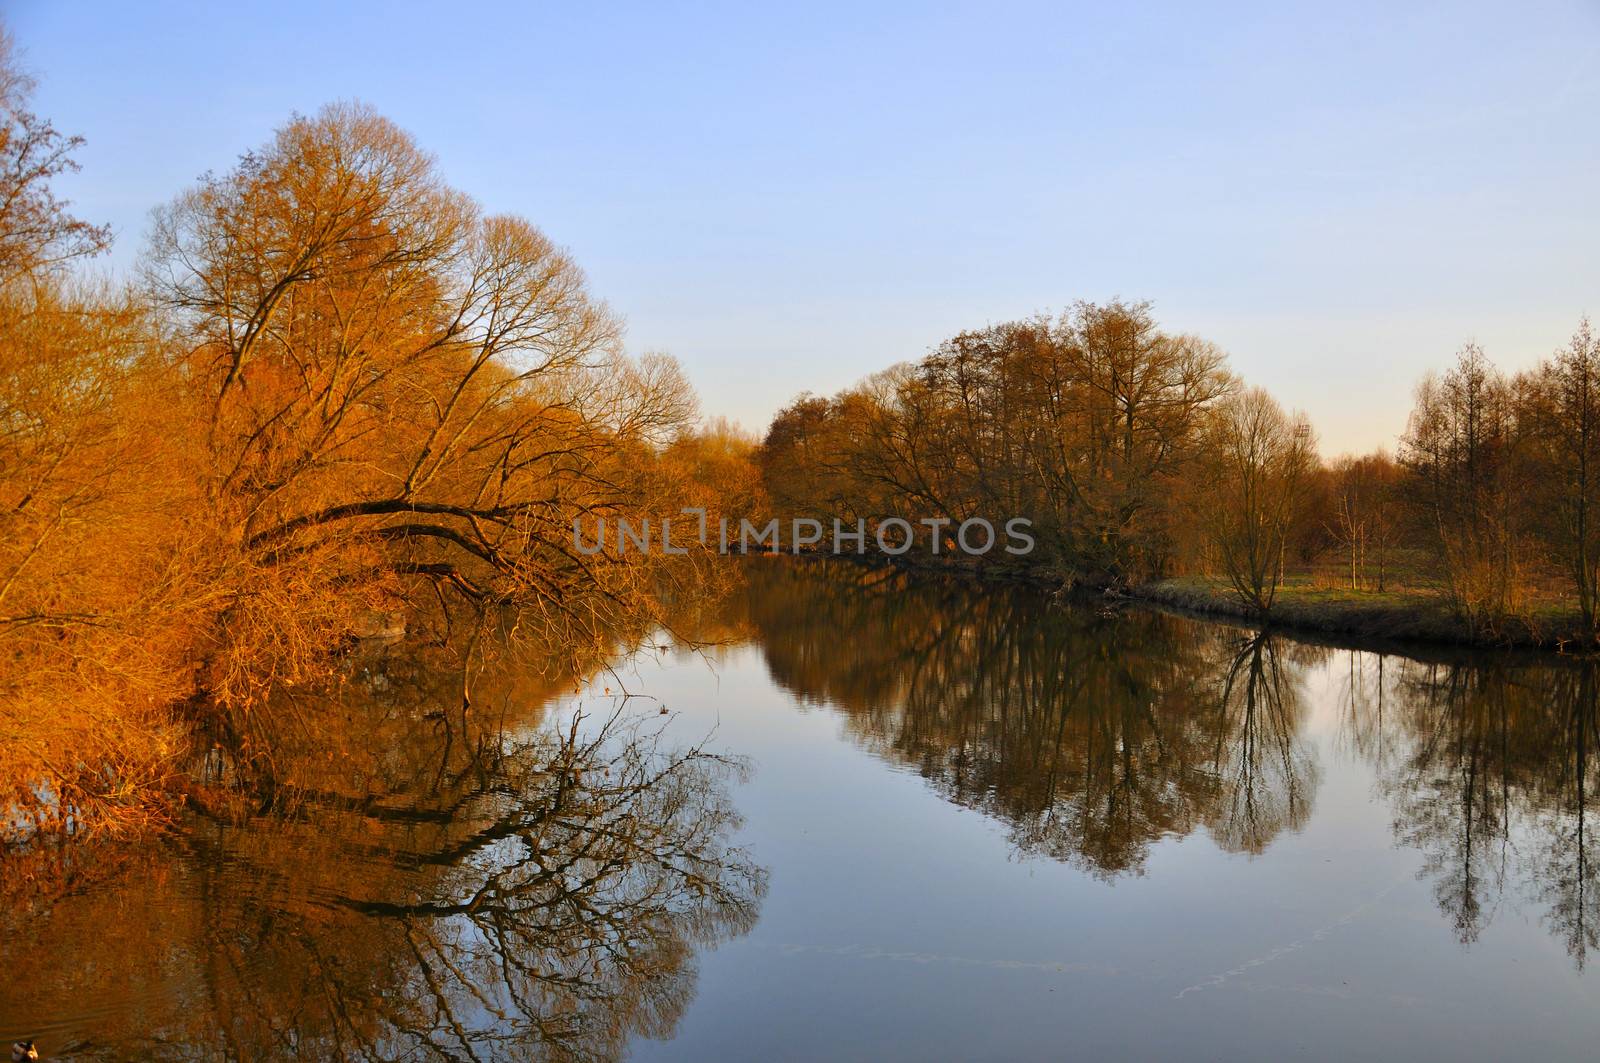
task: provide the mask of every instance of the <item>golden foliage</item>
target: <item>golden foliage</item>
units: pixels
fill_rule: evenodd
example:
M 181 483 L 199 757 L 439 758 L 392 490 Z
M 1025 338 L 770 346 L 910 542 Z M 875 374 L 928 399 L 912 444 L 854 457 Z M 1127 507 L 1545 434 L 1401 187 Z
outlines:
M 229 172 L 207 177 L 159 213 L 139 284 L 126 292 L 71 283 L 59 265 L 101 247 L 100 230 L 69 217 L 47 190 L 74 145 L 19 108 L 27 85 L 6 80 L 0 153 L 54 152 L 52 167 L 10 168 L 4 203 L 30 202 L 26 219 L 6 215 L 0 247 L 0 712 L 0 804 L 14 837 L 47 825 L 77 830 L 143 822 L 160 813 L 176 759 L 197 727 L 264 772 L 284 731 L 270 706 L 276 690 L 335 679 L 351 638 L 425 618 L 452 632 L 484 624 L 585 657 L 610 644 L 616 625 L 658 615 L 657 594 L 698 562 L 579 555 L 571 538 L 575 518 L 676 510 L 687 494 L 719 507 L 723 481 L 749 506 L 751 485 L 725 471 L 744 454 L 726 440 L 691 435 L 695 396 L 670 357 L 626 358 L 616 318 L 592 296 L 572 258 L 524 219 L 487 214 L 440 178 L 432 159 L 398 128 L 363 106 L 337 105 L 291 122 Z

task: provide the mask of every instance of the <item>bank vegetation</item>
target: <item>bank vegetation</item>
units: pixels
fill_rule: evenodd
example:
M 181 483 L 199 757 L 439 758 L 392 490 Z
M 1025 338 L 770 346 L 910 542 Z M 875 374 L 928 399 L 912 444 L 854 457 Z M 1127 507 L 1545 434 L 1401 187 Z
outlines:
M 28 109 L 32 84 L 0 37 L 0 838 L 14 845 L 50 835 L 133 830 L 166 821 L 184 801 L 195 758 L 221 751 L 250 787 L 269 794 L 287 736 L 317 732 L 318 721 L 273 699 L 277 691 L 338 681 L 356 639 L 410 628 L 460 649 L 466 671 L 487 645 L 561 647 L 570 658 L 592 658 L 625 629 L 637 631 L 661 620 L 660 602 L 697 577 L 703 559 L 582 556 L 571 545 L 574 519 L 719 506 L 735 464 L 753 477 L 744 442 L 725 429 L 699 429 L 694 392 L 670 357 L 626 355 L 619 318 L 590 291 L 576 262 L 526 219 L 489 213 L 442 179 L 433 160 L 396 126 L 364 106 L 341 104 L 292 120 L 230 169 L 205 176 L 157 212 L 133 281 L 97 280 L 91 261 L 110 244 L 110 231 L 74 216 L 53 190 L 80 143 Z
M 758 457 L 772 504 L 783 512 L 875 526 L 895 517 L 912 522 L 921 538 L 913 556 L 1118 596 L 1142 596 L 1185 607 L 1391 637 L 1592 647 L 1600 636 L 1600 342 L 1585 319 L 1564 347 L 1532 369 L 1512 376 L 1497 370 L 1477 345 L 1464 346 L 1451 367 L 1420 382 L 1409 423 L 1394 450 L 1324 459 L 1308 420 L 1240 379 L 1215 345 L 1199 337 L 1163 330 L 1148 303 L 1113 301 L 960 333 L 915 362 L 897 364 L 830 398 L 803 394 L 774 417 Z M 1029 555 L 964 556 L 946 531 L 978 517 L 995 523 L 1016 517 L 1029 519 L 1038 545 Z

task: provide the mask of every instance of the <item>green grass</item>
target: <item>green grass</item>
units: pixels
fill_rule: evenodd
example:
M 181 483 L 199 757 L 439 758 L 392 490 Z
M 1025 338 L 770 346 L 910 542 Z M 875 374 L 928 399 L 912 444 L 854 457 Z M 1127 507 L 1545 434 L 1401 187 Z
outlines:
M 1279 590 L 1266 622 L 1270 625 L 1361 636 L 1367 638 L 1503 646 L 1528 646 L 1571 650 L 1593 642 L 1582 638 L 1580 616 L 1568 602 L 1540 601 L 1523 616 L 1509 620 L 1494 632 L 1475 632 L 1453 612 L 1437 590 L 1409 585 L 1381 592 L 1328 586 L 1307 577 L 1291 578 Z M 1135 590 L 1134 597 L 1186 611 L 1258 620 L 1262 619 L 1241 601 L 1225 579 L 1188 577 L 1148 584 Z

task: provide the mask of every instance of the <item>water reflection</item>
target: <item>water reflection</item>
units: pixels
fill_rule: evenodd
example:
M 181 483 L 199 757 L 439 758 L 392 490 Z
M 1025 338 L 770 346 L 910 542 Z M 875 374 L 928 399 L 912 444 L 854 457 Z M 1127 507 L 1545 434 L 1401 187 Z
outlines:
M 1581 969 L 1600 940 L 1600 906 L 1587 807 L 1596 786 L 1595 742 L 1600 733 L 1596 704 L 1600 665 L 1593 661 L 1490 659 L 1473 662 L 1424 662 L 1391 657 L 1384 665 L 1388 682 L 1367 683 L 1362 697 L 1353 698 L 1352 726 L 1370 735 L 1398 725 L 1395 746 L 1404 752 L 1380 766 L 1381 787 L 1394 812 L 1396 838 L 1420 851 L 1439 906 L 1462 943 L 1474 943 L 1504 905 L 1530 899 Z M 1398 722 L 1386 724 L 1382 716 L 1398 708 Z
M 1309 818 L 1319 770 L 1311 752 L 1298 737 L 1303 713 L 1300 672 L 1305 662 L 1293 659 L 1294 646 L 1263 634 L 1239 637 L 1215 698 L 1220 719 L 1215 729 L 1211 764 L 1218 777 L 1218 800 L 1206 813 L 1206 823 L 1216 841 L 1228 850 L 1261 853 L 1282 830 L 1299 830 Z M 1210 676 L 1202 676 L 1202 683 L 1211 684 Z
M 1341 676 L 1336 754 L 1366 762 L 1379 780 L 1375 797 L 1390 807 L 1396 842 L 1419 851 L 1438 906 L 1462 944 L 1472 944 L 1505 904 L 1531 902 L 1580 968 L 1600 942 L 1600 885 L 1587 806 L 1600 781 L 1595 748 L 1600 739 L 1600 664 L 1547 657 L 1435 654 L 1426 659 L 1333 648 L 1170 616 L 1131 611 L 1112 615 L 1054 604 L 1036 593 L 842 566 L 751 566 L 747 606 L 773 678 L 803 703 L 827 703 L 843 714 L 854 739 L 893 762 L 915 768 L 943 797 L 1004 822 L 1018 853 L 1058 859 L 1105 878 L 1142 873 L 1153 842 L 1202 830 L 1224 850 L 1258 855 L 1312 815 L 1322 770 L 1306 732 L 1309 674 Z
M 1020 852 L 1050 856 L 1106 877 L 1141 872 L 1151 842 L 1202 827 L 1229 850 L 1261 852 L 1279 832 L 1302 825 L 1310 813 L 1318 779 L 1315 761 L 1298 737 L 1304 648 L 1230 629 L 1206 628 L 1150 612 L 1104 617 L 1092 611 L 1059 607 L 1030 591 L 912 578 L 903 573 L 753 565 L 749 605 L 773 678 L 803 701 L 826 702 L 845 712 L 855 737 L 891 759 L 913 766 L 947 799 L 984 811 L 1007 824 Z
M 277 706 L 271 759 L 219 740 L 190 791 L 195 821 L 178 840 L 147 851 L 72 848 L 0 883 L 8 977 L 0 1002 L 0 1037 L 34 1036 L 63 1058 L 616 1059 L 639 1037 L 671 1037 L 693 999 L 703 950 L 751 929 L 765 897 L 766 873 L 733 841 L 740 828 L 731 792 L 742 763 L 664 740 L 656 714 L 556 729 L 542 707 L 572 700 L 571 673 L 518 660 L 468 668 L 444 646 L 396 649 L 357 662 L 344 693 Z M 1256 902 L 1322 871 L 1324 851 L 1284 853 L 1285 837 L 1367 799 L 1383 810 L 1376 834 L 1411 852 L 1444 923 L 1427 934 L 1473 947 L 1507 912 L 1541 923 L 1581 969 L 1600 942 L 1600 895 L 1587 806 L 1599 780 L 1600 664 L 1542 657 L 1361 652 L 1136 610 L 1107 616 L 1028 592 L 854 567 L 750 562 L 742 588 L 685 601 L 678 629 L 706 642 L 754 642 L 773 681 L 802 705 L 837 713 L 850 740 L 922 778 L 935 795 L 1002 823 L 1015 853 L 1070 865 L 1116 886 L 1119 899 L 1183 873 L 1151 859 L 1162 839 L 1193 836 L 1248 858 Z M 820 922 L 790 928 L 826 942 L 855 899 L 846 890 L 806 898 Z M 1106 923 L 1105 961 L 1152 952 L 1145 930 Z M 880 841 L 850 835 L 831 853 L 848 869 Z M 1155 933 L 1170 935 L 1191 917 L 1181 897 Z M 1195 912 L 1232 915 L 1230 898 L 1207 897 Z M 1231 944 L 1214 948 L 1217 970 L 1241 963 Z M 1370 835 L 1343 858 L 1377 860 Z M 1329 883 L 1361 879 L 1328 868 Z M 704 667 L 687 654 L 672 667 Z
M 727 840 L 738 824 L 726 784 L 742 765 L 699 749 L 672 750 L 647 723 L 618 716 L 583 728 L 501 727 L 513 696 L 551 693 L 486 682 L 475 713 L 461 710 L 460 673 L 408 655 L 369 660 L 338 705 L 346 726 L 338 745 L 317 757 L 279 754 L 270 814 L 229 804 L 224 787 L 179 841 L 86 880 L 97 854 L 76 850 L 53 888 L 32 881 L 9 897 L 3 931 L 9 968 L 0 1024 L 11 1035 L 37 1036 L 56 1055 L 87 1058 L 612 1059 L 636 1036 L 668 1036 L 694 994 L 696 952 L 753 926 L 765 885 L 763 872 Z

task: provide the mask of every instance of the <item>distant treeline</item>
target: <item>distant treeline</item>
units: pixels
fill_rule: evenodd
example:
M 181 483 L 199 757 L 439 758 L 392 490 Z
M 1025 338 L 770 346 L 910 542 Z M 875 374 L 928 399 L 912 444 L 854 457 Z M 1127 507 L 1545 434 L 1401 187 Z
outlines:
M 1491 631 L 1530 610 L 1540 587 L 1568 600 L 1593 634 L 1600 595 L 1600 347 L 1585 320 L 1568 345 L 1536 369 L 1507 379 L 1470 344 L 1446 373 L 1424 379 L 1398 451 L 1323 461 L 1308 421 L 1232 375 L 1220 350 L 1198 337 L 1163 332 L 1146 303 L 1115 302 L 960 333 L 917 362 L 898 365 L 830 398 L 803 395 L 774 418 L 759 454 L 764 482 L 777 511 L 866 521 L 1027 517 L 1040 544 L 1027 558 L 995 555 L 980 562 L 1096 588 L 1125 587 L 1188 574 L 1222 576 L 1249 609 L 1268 612 L 1288 572 L 1320 560 L 1337 563 L 1340 581 L 1353 588 L 1385 591 L 1397 569 L 1436 590 L 1474 632 Z

